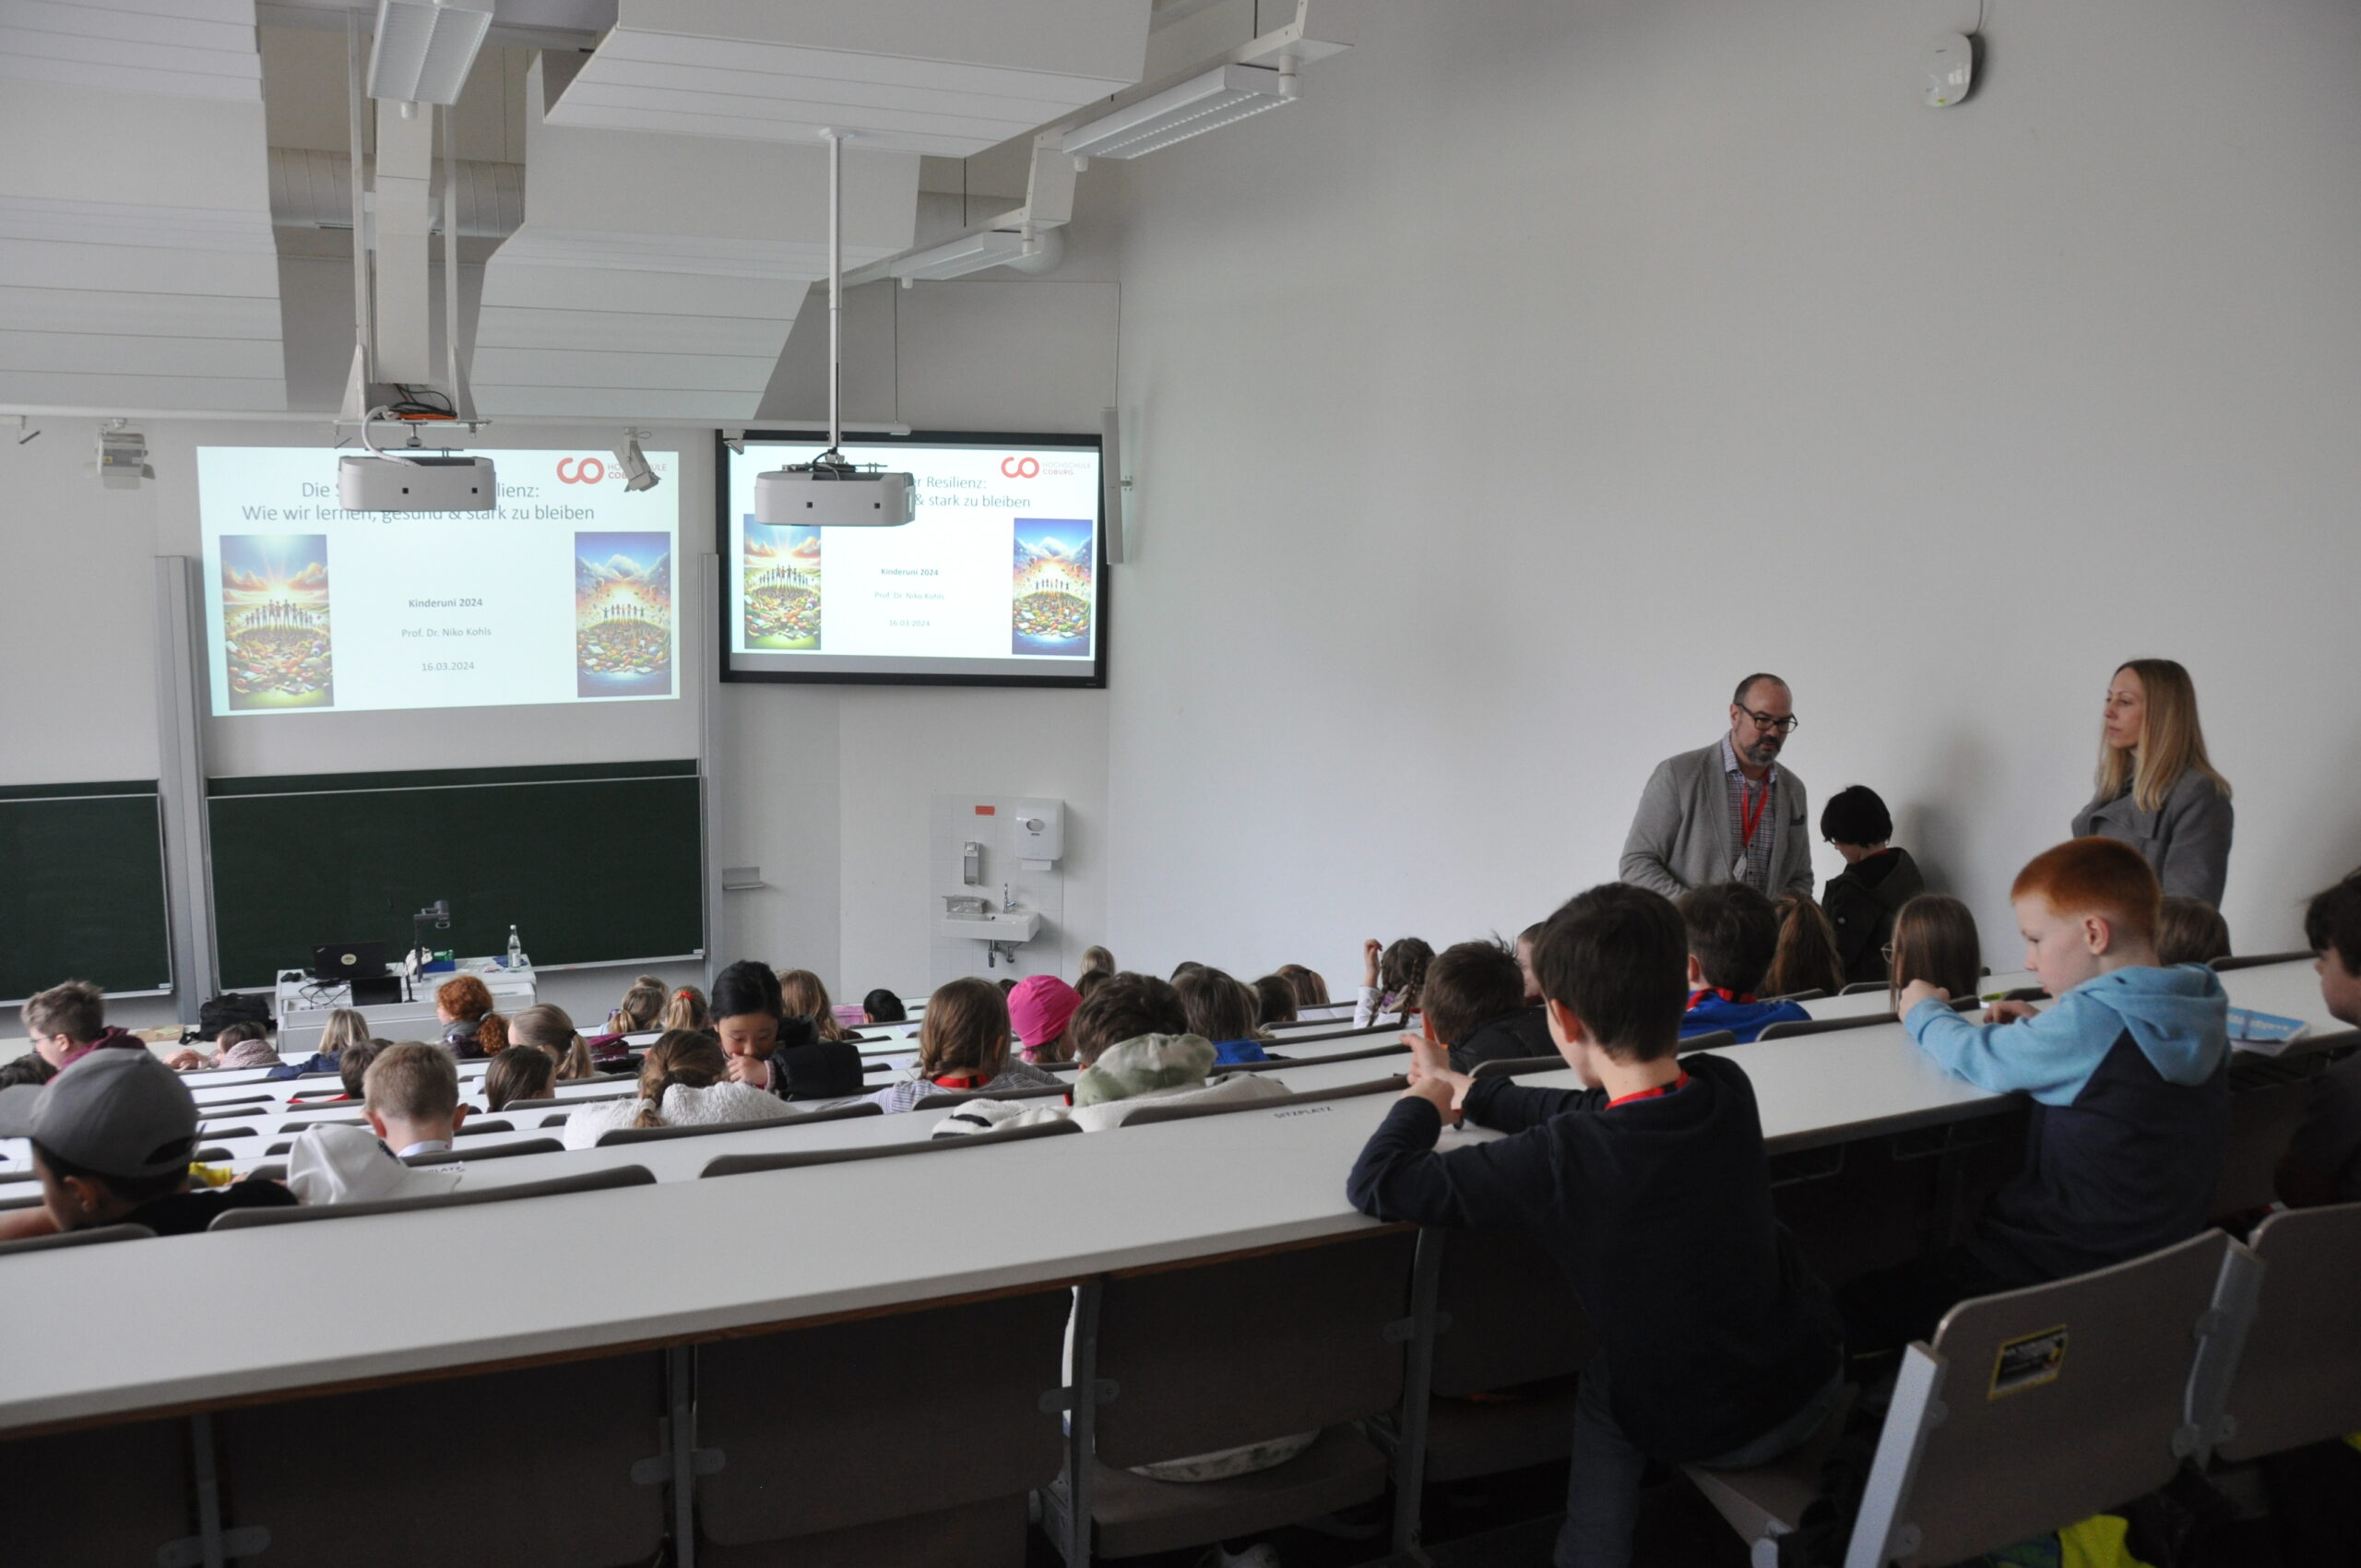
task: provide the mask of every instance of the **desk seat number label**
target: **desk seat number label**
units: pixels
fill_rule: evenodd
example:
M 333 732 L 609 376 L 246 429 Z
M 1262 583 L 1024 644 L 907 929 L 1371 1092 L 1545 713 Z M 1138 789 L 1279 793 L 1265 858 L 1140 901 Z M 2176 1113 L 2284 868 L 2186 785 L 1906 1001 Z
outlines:
M 2061 1325 L 2000 1344 L 1987 1398 L 1997 1399 L 2052 1382 L 2059 1376 L 2068 1343 L 2068 1329 Z

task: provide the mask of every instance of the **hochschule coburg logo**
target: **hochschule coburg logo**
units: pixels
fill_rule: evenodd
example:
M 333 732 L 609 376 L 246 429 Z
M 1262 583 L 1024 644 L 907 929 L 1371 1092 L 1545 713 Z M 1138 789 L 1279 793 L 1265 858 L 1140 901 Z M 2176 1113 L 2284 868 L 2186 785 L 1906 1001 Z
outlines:
M 568 484 L 584 483 L 597 484 L 602 481 L 607 475 L 607 468 L 602 459 L 595 457 L 565 457 L 559 459 L 556 465 L 556 476 L 560 482 Z
M 1030 479 L 1038 477 L 1042 468 L 1037 458 L 1030 457 L 1009 457 L 1003 458 L 1000 465 L 1000 472 L 1006 478 Z

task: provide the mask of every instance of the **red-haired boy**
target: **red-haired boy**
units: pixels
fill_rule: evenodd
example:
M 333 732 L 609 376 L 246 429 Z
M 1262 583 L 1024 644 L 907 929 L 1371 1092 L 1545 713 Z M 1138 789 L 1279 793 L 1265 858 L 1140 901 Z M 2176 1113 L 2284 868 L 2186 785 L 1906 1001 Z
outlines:
M 1951 1072 L 1989 1090 L 2025 1093 L 2034 1100 L 2022 1170 L 1988 1204 L 1967 1241 L 1956 1249 L 1857 1280 L 1841 1293 L 1849 1348 L 1857 1356 L 1928 1336 L 1951 1306 L 1964 1298 L 2036 1284 L 2125 1261 L 2198 1233 L 2206 1224 L 2228 1136 L 2226 997 L 2215 975 L 2201 965 L 2162 967 L 2154 948 L 2161 889 L 2142 856 L 2123 841 L 2085 837 L 2056 846 L 2025 865 L 2011 889 L 2028 966 L 2055 1001 L 2038 1013 L 2023 1003 L 1997 1004 L 1979 1025 L 1950 1010 L 1945 992 L 1923 980 L 1906 987 L 1899 1000 L 1904 1024 L 1922 1049 Z

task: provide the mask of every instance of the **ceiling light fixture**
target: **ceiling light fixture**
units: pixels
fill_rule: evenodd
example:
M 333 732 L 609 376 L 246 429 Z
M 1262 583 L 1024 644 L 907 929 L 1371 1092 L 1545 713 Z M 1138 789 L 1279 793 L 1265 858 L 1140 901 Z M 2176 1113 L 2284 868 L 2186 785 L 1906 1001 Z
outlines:
M 992 230 L 960 237 L 924 250 L 895 258 L 886 265 L 886 272 L 908 287 L 917 280 L 943 280 L 1016 261 L 1032 252 L 1035 243 L 1018 231 Z
M 1061 145 L 1063 152 L 1077 157 L 1130 159 L 1167 147 L 1296 100 L 1299 94 L 1299 80 L 1291 57 L 1276 68 L 1228 65 L 1067 131 Z
M 368 78 L 369 97 L 408 103 L 456 104 L 494 17 L 492 9 L 432 0 L 379 0 Z

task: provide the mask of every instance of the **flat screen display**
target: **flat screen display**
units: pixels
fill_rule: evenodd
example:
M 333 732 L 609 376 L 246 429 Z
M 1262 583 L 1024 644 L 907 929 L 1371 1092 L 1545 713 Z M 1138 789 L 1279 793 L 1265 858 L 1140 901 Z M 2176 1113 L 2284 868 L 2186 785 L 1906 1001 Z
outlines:
M 501 489 L 497 511 L 482 514 L 405 514 L 346 511 L 339 505 L 338 449 L 204 446 L 197 451 L 211 711 L 221 717 L 563 703 L 665 700 L 680 695 L 675 576 L 679 497 L 676 453 L 645 454 L 662 483 L 631 493 L 611 455 L 566 450 L 490 450 Z
M 848 439 L 840 448 L 848 461 L 912 473 L 916 482 L 916 519 L 897 528 L 769 526 L 754 520 L 755 475 L 813 458 L 826 445 L 822 433 L 747 432 L 742 454 L 719 445 L 720 552 L 724 565 L 723 667 L 726 679 L 859 683 L 1096 686 L 1105 684 L 1107 586 L 1101 564 L 1100 450 L 1097 437 L 938 434 Z

